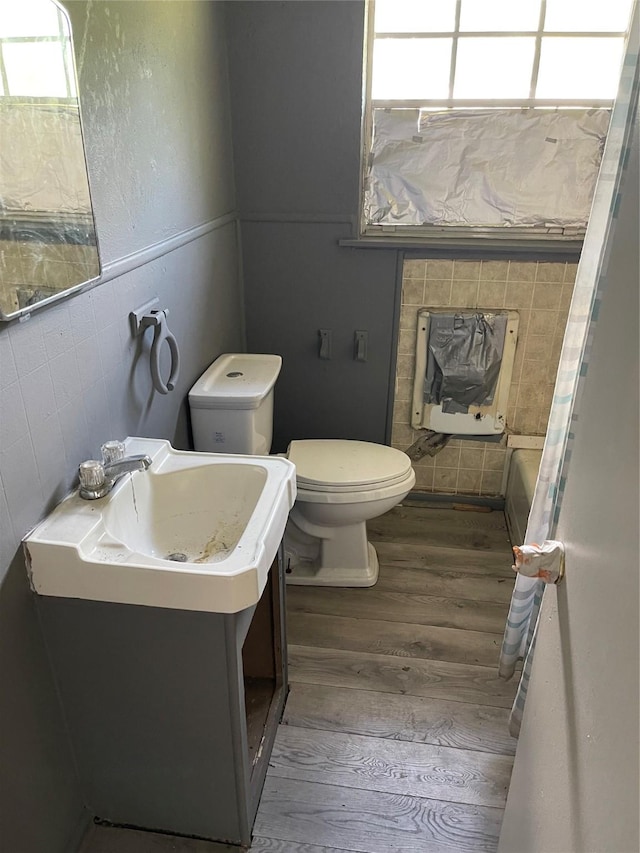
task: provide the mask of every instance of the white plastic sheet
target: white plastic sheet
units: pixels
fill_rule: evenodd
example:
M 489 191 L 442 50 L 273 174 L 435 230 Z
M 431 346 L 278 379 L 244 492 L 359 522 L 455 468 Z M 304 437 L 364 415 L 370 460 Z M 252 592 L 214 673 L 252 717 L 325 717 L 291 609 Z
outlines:
M 434 113 L 415 109 L 375 109 L 372 149 L 365 189 L 365 217 L 367 224 L 418 226 L 544 227 L 582 229 L 586 226 L 611 113 L 605 109 L 551 111 L 539 109 L 461 110 Z

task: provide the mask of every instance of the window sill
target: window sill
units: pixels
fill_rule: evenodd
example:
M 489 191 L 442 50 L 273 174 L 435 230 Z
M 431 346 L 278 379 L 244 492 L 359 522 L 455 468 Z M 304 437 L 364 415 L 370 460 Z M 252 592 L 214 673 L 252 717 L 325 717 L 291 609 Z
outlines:
M 531 258 L 537 260 L 549 258 L 555 260 L 576 261 L 580 255 L 583 243 L 583 237 L 567 237 L 560 235 L 521 235 L 497 236 L 484 233 L 475 235 L 447 234 L 440 234 L 412 236 L 405 234 L 387 234 L 383 236 L 363 235 L 358 238 L 340 240 L 339 245 L 343 247 L 377 249 L 392 249 L 426 257 L 431 256 L 446 257 L 448 253 L 456 257 L 514 257 Z

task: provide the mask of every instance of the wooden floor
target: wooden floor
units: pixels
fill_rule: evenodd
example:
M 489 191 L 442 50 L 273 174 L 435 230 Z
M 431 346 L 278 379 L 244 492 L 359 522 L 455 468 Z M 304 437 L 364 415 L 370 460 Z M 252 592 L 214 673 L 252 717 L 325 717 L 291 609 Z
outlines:
M 488 853 L 496 848 L 516 743 L 507 733 L 507 718 L 516 687 L 496 678 L 498 654 L 513 583 L 510 547 L 503 514 L 404 505 L 369 524 L 369 536 L 380 556 L 380 579 L 374 588 L 357 590 L 287 587 L 290 695 L 278 733 L 254 829 L 253 853 L 318 853 L 419 851 L 423 853 Z M 93 841 L 84 845 L 81 853 L 140 853 L 168 851 L 179 853 L 212 853 L 236 848 L 157 835 L 151 847 L 151 834 L 93 827 Z

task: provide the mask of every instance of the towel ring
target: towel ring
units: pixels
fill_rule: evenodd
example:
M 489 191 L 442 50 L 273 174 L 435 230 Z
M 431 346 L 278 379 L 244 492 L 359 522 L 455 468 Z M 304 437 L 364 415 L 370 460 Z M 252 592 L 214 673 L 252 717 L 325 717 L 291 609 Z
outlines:
M 150 353 L 150 367 L 153 385 L 156 391 L 164 395 L 175 389 L 180 367 L 180 357 L 177 342 L 175 337 L 168 328 L 167 320 L 168 310 L 153 311 L 143 317 L 140 324 L 143 329 L 152 325 L 155 331 Z M 165 341 L 168 345 L 171 357 L 171 365 L 169 377 L 165 385 L 160 373 L 160 357 L 162 346 Z

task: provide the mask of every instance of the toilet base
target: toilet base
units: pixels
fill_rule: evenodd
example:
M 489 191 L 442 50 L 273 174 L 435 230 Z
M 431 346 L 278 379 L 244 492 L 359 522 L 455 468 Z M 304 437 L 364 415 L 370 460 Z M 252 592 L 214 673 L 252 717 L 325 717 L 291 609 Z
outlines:
M 367 542 L 368 562 L 367 567 L 350 568 L 328 567 L 329 566 L 319 567 L 311 561 L 299 561 L 295 565 L 287 564 L 285 555 L 286 580 L 287 584 L 298 585 L 344 587 L 360 588 L 374 586 L 378 578 L 379 566 L 377 554 L 371 543 Z

